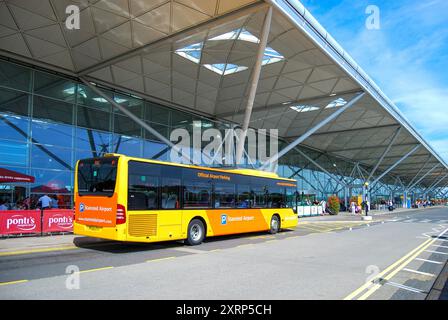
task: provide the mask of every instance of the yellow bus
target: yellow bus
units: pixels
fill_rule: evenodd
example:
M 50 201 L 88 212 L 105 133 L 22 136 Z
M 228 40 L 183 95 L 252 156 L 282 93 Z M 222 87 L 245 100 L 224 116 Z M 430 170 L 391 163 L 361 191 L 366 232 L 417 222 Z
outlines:
M 294 228 L 298 222 L 298 217 L 292 208 L 296 208 L 296 180 L 280 178 L 276 174 L 245 169 L 219 169 L 142 159 L 116 154 L 107 154 L 103 157 L 81 160 L 77 162 L 75 174 L 75 215 L 74 234 L 121 241 L 140 242 L 153 242 L 175 240 L 183 240 L 190 245 L 198 245 L 207 237 L 232 234 L 265 231 L 276 233 L 281 229 Z

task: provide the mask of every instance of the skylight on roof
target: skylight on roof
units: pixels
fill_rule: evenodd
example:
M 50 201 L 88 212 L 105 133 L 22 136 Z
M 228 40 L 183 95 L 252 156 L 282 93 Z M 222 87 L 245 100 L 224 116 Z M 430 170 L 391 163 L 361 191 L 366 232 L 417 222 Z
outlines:
M 244 28 L 240 28 L 209 39 L 206 41 L 215 41 L 238 40 L 254 43 L 259 43 L 260 39 L 255 36 Z M 200 64 L 202 51 L 203 50 L 204 42 L 200 42 L 179 49 L 175 51 L 176 54 L 197 64 Z M 219 64 L 203 64 L 204 67 L 220 75 L 227 75 L 243 71 L 248 69 L 248 67 L 234 64 L 217 63 Z M 270 47 L 266 47 L 262 63 L 263 66 L 281 61 L 285 59 L 279 52 Z
M 255 43 L 259 43 L 260 41 L 259 39 L 244 28 L 240 28 L 214 37 L 207 40 L 209 41 L 213 41 L 232 40 L 240 40 Z
M 201 56 L 203 44 L 202 42 L 198 43 L 187 46 L 179 49 L 175 51 L 175 53 L 195 63 L 199 64 Z
M 227 75 L 239 72 L 248 69 L 247 67 L 233 64 L 205 64 L 204 67 L 218 74 L 223 75 Z
M 344 106 L 348 102 L 342 98 L 339 98 L 329 103 L 325 108 L 326 109 L 338 107 Z
M 308 106 L 304 105 L 306 106 L 291 106 L 290 109 L 294 110 L 294 111 L 302 113 L 303 112 L 308 112 L 315 111 L 319 110 L 319 107 L 312 106 Z

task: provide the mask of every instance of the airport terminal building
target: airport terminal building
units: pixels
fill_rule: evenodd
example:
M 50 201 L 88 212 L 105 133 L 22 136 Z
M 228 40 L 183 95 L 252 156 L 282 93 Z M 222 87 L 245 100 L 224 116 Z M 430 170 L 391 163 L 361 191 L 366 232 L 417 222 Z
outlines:
M 12 203 L 24 198 L 50 194 L 58 197 L 60 207 L 71 208 L 73 200 L 74 168 L 77 160 L 112 153 L 170 161 L 170 133 L 179 127 L 193 132 L 198 125 L 203 130 L 214 127 L 224 134 L 229 128 L 278 129 L 279 153 L 275 156 L 279 176 L 298 180 L 298 193 L 321 200 L 335 194 L 347 203 L 353 195 L 368 194 L 372 202 L 391 199 L 400 204 L 420 198 L 445 198 L 448 184 L 448 165 L 414 128 L 381 90 L 297 0 L 0 0 L 0 198 Z M 245 167 L 264 168 L 262 163 L 252 160 L 244 153 Z M 74 23 L 79 17 L 79 28 L 66 22 L 69 18 Z M 7 172 L 11 180 L 3 179 L 2 172 Z M 19 180 L 27 176 L 33 177 L 30 181 Z

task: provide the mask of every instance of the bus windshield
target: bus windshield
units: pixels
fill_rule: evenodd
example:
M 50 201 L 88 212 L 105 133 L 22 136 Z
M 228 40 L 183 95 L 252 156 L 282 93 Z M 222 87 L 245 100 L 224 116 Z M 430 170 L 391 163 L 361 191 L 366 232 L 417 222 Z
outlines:
M 80 161 L 78 165 L 78 192 L 80 196 L 89 195 L 96 196 L 112 196 L 114 192 L 116 182 L 118 158 L 114 157 L 109 158 L 89 159 Z

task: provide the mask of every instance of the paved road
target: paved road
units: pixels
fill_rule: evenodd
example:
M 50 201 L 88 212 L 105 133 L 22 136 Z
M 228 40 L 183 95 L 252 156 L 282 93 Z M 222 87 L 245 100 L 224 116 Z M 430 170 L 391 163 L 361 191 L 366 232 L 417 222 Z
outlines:
M 443 233 L 448 227 L 448 208 L 433 208 L 427 210 L 399 213 L 377 217 L 372 223 L 361 222 L 358 217 L 330 217 L 303 219 L 296 230 L 283 232 L 277 235 L 257 234 L 214 238 L 197 247 L 189 247 L 177 242 L 143 245 L 118 243 L 105 241 L 94 243 L 86 242 L 85 238 L 75 237 L 75 247 L 43 252 L 34 252 L 31 248 L 28 253 L 13 252 L 0 254 L 0 299 L 235 299 L 425 299 L 433 284 L 448 258 L 448 232 Z M 68 266 L 76 266 L 81 272 L 70 277 L 66 272 Z M 77 285 L 77 275 L 80 289 L 66 289 Z

